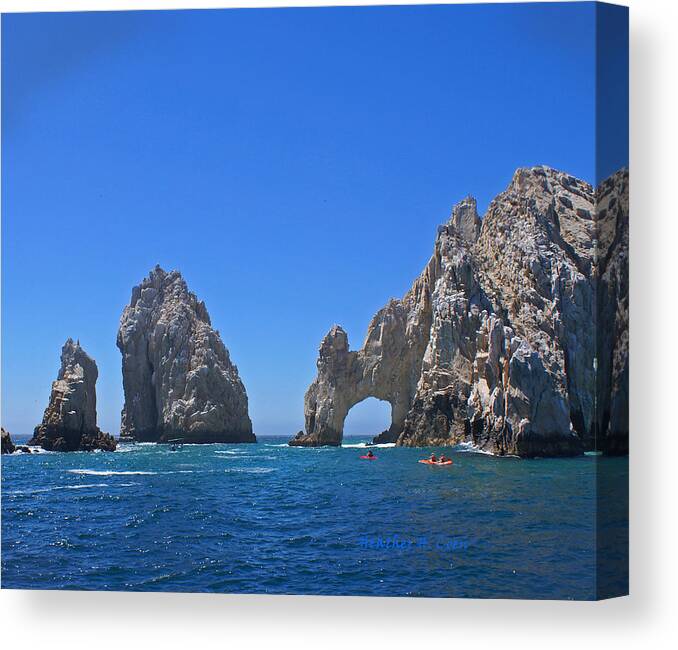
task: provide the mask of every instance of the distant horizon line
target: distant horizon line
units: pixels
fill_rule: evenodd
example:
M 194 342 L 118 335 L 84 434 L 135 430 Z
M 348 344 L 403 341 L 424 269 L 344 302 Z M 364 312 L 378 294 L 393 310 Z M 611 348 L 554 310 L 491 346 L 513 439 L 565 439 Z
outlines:
M 258 434 L 254 433 L 257 438 L 286 437 L 290 437 L 290 439 L 294 437 L 294 433 L 288 434 L 276 434 L 268 433 Z M 343 433 L 343 438 L 369 437 L 373 437 L 378 434 L 370 433 L 359 434 L 353 433 Z M 10 431 L 10 433 L 14 439 L 21 437 L 32 437 L 33 433 L 14 433 Z M 197 444 L 241 444 L 239 443 L 194 443 Z M 117 441 L 121 437 L 119 433 L 117 434 L 111 434 Z M 158 443 L 162 445 L 167 443 Z

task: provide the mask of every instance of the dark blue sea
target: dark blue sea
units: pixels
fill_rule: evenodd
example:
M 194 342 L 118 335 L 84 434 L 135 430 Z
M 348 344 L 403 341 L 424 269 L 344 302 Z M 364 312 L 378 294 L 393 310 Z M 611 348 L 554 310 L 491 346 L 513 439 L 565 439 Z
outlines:
M 290 448 L 284 438 L 262 437 L 256 445 L 188 445 L 176 451 L 156 444 L 121 445 L 116 452 L 16 454 L 2 457 L 2 588 L 451 597 L 593 599 L 596 595 L 596 494 L 608 491 L 607 539 L 624 539 L 628 531 L 625 521 L 628 459 L 593 457 L 525 460 L 493 457 L 462 447 L 444 451 L 455 460 L 452 467 L 432 467 L 416 463 L 433 450 L 386 447 L 373 448 L 377 460 L 360 460 L 366 438 L 347 438 L 342 448 Z M 596 481 L 596 469 L 605 471 L 605 486 Z M 624 554 L 613 545 L 605 553 L 619 553 Z

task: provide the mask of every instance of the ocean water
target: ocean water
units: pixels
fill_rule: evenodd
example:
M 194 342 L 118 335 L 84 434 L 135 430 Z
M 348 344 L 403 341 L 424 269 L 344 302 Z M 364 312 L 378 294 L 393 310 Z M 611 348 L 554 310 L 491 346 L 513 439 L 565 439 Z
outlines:
M 16 454 L 2 457 L 2 588 L 457 597 L 593 599 L 596 593 L 596 467 L 604 469 L 610 500 L 607 539 L 625 539 L 625 497 L 629 459 L 591 457 L 525 460 L 493 457 L 462 447 L 444 451 L 455 460 L 452 467 L 430 467 L 416 462 L 432 450 L 375 447 L 376 461 L 360 460 L 366 438 L 348 438 L 342 448 L 290 448 L 284 438 L 262 437 L 257 445 L 188 445 L 173 453 L 167 445 L 121 445 L 117 452 Z

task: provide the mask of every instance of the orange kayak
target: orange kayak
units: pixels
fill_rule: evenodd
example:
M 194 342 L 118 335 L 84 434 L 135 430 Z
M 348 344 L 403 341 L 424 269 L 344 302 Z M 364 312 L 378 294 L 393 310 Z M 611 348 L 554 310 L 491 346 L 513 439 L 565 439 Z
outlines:
M 419 463 L 431 465 L 440 466 L 452 465 L 454 461 L 450 460 L 447 460 L 442 462 L 436 461 L 432 461 L 428 459 L 423 459 L 418 461 Z

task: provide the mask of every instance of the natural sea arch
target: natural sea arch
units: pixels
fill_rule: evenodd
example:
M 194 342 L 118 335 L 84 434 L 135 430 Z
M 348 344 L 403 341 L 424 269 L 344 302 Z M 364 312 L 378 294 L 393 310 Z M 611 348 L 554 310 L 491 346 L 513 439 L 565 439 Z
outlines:
M 346 416 L 353 407 L 369 398 L 375 398 L 391 405 L 391 422 L 386 435 L 380 437 L 379 442 L 394 442 L 403 431 L 406 417 L 412 405 L 426 342 L 425 337 L 407 336 L 407 314 L 400 303 L 392 300 L 372 322 L 368 336 L 361 351 L 349 350 L 347 333 L 339 326 L 333 326 L 321 343 L 317 364 L 318 374 L 305 394 L 304 405 L 305 431 L 300 431 L 289 444 L 295 446 L 341 446 Z

